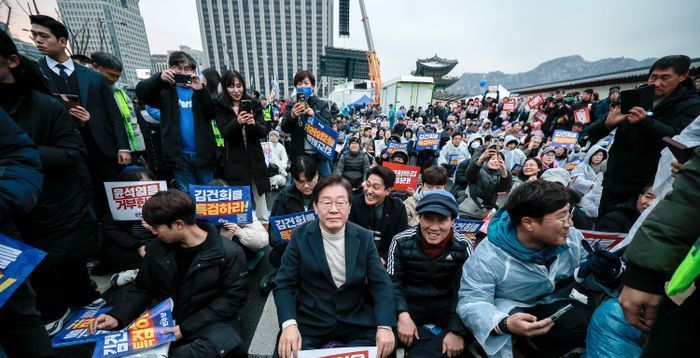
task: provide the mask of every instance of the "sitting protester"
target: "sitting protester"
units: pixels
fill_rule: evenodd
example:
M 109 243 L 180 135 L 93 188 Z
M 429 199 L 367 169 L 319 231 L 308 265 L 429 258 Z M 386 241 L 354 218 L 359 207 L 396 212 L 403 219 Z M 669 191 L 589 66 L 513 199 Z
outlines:
M 271 190 L 279 190 L 287 184 L 287 178 L 288 174 L 287 169 L 289 162 L 288 156 L 285 148 L 283 144 L 279 142 L 279 132 L 274 130 L 269 133 L 268 137 L 271 144 L 273 157 L 268 166 L 268 175 L 270 180 Z
M 496 204 L 498 193 L 506 193 L 511 190 L 512 182 L 512 177 L 509 171 L 506 167 L 503 154 L 495 149 L 488 149 L 479 155 L 477 159 L 471 161 L 466 173 L 469 183 L 466 192 L 467 196 L 460 205 L 460 217 L 463 217 L 474 220 L 482 220 Z
M 146 248 L 156 237 L 147 225 L 143 225 L 143 220 L 123 221 L 115 221 L 111 213 L 107 212 L 103 220 L 103 233 L 104 239 L 102 260 L 101 264 L 110 269 L 117 269 L 119 272 L 111 276 L 111 283 L 115 286 L 123 286 L 133 281 L 146 253 Z M 120 173 L 119 181 L 146 181 L 153 180 L 153 174 L 144 167 L 136 166 L 128 166 Z
M 446 171 L 444 167 L 434 166 L 426 169 L 422 174 L 422 184 L 415 191 L 412 196 L 409 197 L 403 202 L 406 209 L 408 224 L 409 227 L 415 227 L 418 223 L 418 215 L 416 211 L 416 207 L 418 203 L 423 197 L 427 193 L 437 189 L 444 189 L 449 179 Z
M 584 160 L 571 171 L 571 175 L 576 177 L 576 178 L 572 187 L 584 195 L 588 193 L 592 189 L 596 182 L 599 175 L 604 172 L 602 164 L 608 155 L 607 150 L 600 146 L 594 144 L 587 152 Z
M 513 181 L 512 190 L 523 184 L 527 182 L 535 181 L 539 178 L 542 173 L 543 168 L 542 164 L 540 160 L 536 158 L 528 158 L 524 163 L 522 169 L 515 175 L 513 175 Z
M 402 345 L 407 348 L 409 356 L 425 358 L 436 357 L 461 357 L 465 347 L 465 339 L 471 339 L 472 335 L 465 327 L 456 311 L 461 270 L 464 263 L 472 252 L 472 242 L 463 235 L 453 231 L 452 227 L 458 214 L 458 205 L 452 194 L 442 189 L 436 189 L 425 194 L 420 200 L 416 208 L 419 224 L 396 235 L 391 244 L 387 270 L 393 282 L 398 316 L 398 337 Z M 440 167 L 431 167 L 437 169 L 445 169 Z
M 438 160 L 438 165 L 445 166 L 450 166 L 450 160 L 452 156 L 456 155 L 456 162 L 457 164 L 471 158 L 468 145 L 463 141 L 463 134 L 460 132 L 454 132 L 451 137 L 451 140 L 449 141 L 441 148 Z M 450 170 L 454 171 L 454 167 Z
M 207 223 L 200 224 L 195 222 L 195 203 L 189 195 L 181 191 L 172 189 L 167 191 L 156 193 L 143 205 L 143 219 L 158 237 L 148 246 L 146 255 L 131 291 L 108 312 L 100 315 L 90 324 L 91 333 L 97 330 L 111 330 L 123 328 L 134 320 L 154 302 L 170 298 L 174 299 L 173 318 L 177 325 L 165 332 L 172 332 L 176 338 L 169 348 L 169 357 L 215 357 L 230 354 L 244 355 L 246 351 L 238 326 L 238 314 L 247 297 L 247 275 L 245 254 L 240 247 L 229 240 L 223 240 L 214 226 Z
M 313 191 L 312 202 L 319 219 L 306 223 L 294 230 L 277 276 L 274 297 L 281 330 L 278 346 L 278 353 L 281 358 L 298 357 L 299 350 L 316 349 L 329 345 L 336 346 L 377 346 L 377 357 L 385 358 L 394 351 L 395 340 L 392 328 L 396 323 L 396 312 L 393 288 L 390 278 L 381 263 L 371 233 L 359 226 L 348 222 L 351 206 L 350 200 L 352 188 L 348 182 L 340 176 L 333 174 L 320 180 Z
M 556 160 L 556 152 L 554 147 L 545 147 L 541 153 L 538 157 L 542 163 L 545 171 L 552 168 L 558 168 L 559 166 Z
M 570 193 L 560 184 L 540 180 L 522 185 L 512 192 L 505 207 L 496 212 L 490 221 L 487 240 L 482 241 L 464 265 L 457 312 L 489 356 L 513 357 L 513 340 L 527 336 L 541 353 L 541 357 L 560 357 L 574 348 L 584 346 L 587 326 L 593 311 L 589 306 L 568 298 L 573 284 L 578 283 L 588 289 L 608 292 L 619 285 L 622 272 L 622 264 L 618 256 L 600 248 L 592 252 L 582 235 L 573 225 L 571 218 L 572 207 Z M 573 306 L 561 316 L 555 324 L 549 316 L 569 304 Z
M 621 233 L 628 233 L 631 228 L 642 213 L 653 204 L 657 196 L 653 191 L 651 185 L 647 185 L 642 189 L 637 198 L 632 198 L 625 204 L 613 206 L 606 214 L 599 218 L 595 227 L 597 231 Z
M 505 139 L 505 147 L 501 151 L 504 155 L 506 167 L 510 172 L 516 165 L 523 166 L 525 161 L 527 157 L 523 151 L 519 147 L 518 149 L 519 139 L 512 135 L 507 135 Z
M 362 152 L 359 139 L 355 137 L 351 137 L 348 141 L 348 146 L 349 150 L 345 151 L 341 156 L 336 166 L 335 173 L 342 176 L 348 180 L 353 188 L 354 189 L 359 188 L 362 184 L 370 167 L 370 162 L 368 157 Z

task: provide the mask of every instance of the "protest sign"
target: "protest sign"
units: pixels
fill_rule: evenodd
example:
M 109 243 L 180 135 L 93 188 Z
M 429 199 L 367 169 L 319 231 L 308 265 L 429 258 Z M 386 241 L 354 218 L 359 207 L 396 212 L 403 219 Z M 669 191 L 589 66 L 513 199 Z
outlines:
M 266 163 L 270 163 L 274 158 L 273 152 L 272 149 L 272 143 L 270 142 L 262 142 L 260 143 L 262 148 Z
M 345 347 L 341 348 L 333 348 L 325 349 L 307 350 L 299 351 L 297 358 L 376 358 L 376 347 Z
M 309 221 L 317 220 L 317 216 L 313 210 L 282 216 L 271 216 L 269 219 L 270 224 L 272 225 L 276 234 L 275 239 L 281 244 L 285 245 L 289 242 L 291 235 L 293 229 Z
M 329 126 L 317 118 L 313 117 L 309 117 L 305 127 L 307 143 L 310 143 L 313 148 L 322 155 L 329 160 L 333 160 L 335 145 L 337 141 L 338 133 Z
M 468 106 L 467 108 L 467 112 L 470 113 L 477 113 L 477 112 L 479 109 L 479 107 L 477 106 Z
M 167 190 L 167 185 L 165 181 L 125 181 L 123 182 L 105 182 L 104 184 L 108 200 L 110 211 L 115 221 L 128 221 L 141 220 L 141 213 L 143 205 L 151 196 L 158 192 Z
M 484 223 L 484 222 L 480 220 L 476 220 L 456 219 L 453 225 L 453 229 L 454 231 L 464 235 L 469 239 L 474 240 L 476 234 Z
M 597 243 L 599 244 L 602 249 L 615 251 L 627 245 L 622 245 L 621 244 L 628 235 L 625 233 L 615 233 L 594 231 L 590 231 L 580 230 L 584 237 L 587 242 L 592 246 Z M 618 245 L 622 246 L 617 247 Z
M 252 223 L 252 209 L 251 190 L 249 186 L 230 187 L 190 185 L 190 194 L 194 199 L 196 206 L 196 214 L 197 218 L 205 219 L 216 224 L 223 224 L 229 222 L 239 224 L 248 224 Z
M 486 216 L 483 220 L 483 224 L 479 230 L 479 232 L 483 233 L 484 234 L 488 234 L 488 227 L 491 219 L 494 215 L 496 213 L 496 209 L 492 209 Z
M 483 120 L 488 119 L 489 110 L 482 110 L 479 115 L 479 119 L 483 121 Z
M 449 154 L 447 158 L 447 161 L 450 166 L 454 168 L 456 168 L 459 163 L 458 162 L 458 158 L 459 154 L 455 154 Z
M 100 335 L 114 333 L 110 331 L 97 331 L 91 334 L 90 335 L 89 328 L 92 321 L 98 316 L 109 311 L 112 307 L 103 307 L 105 308 L 93 309 L 88 309 L 80 310 L 74 314 L 67 322 L 62 330 L 60 331 L 52 338 L 51 343 L 53 348 L 89 343 L 96 342 Z
M 417 185 L 419 174 L 420 176 L 420 167 L 388 162 L 383 162 L 381 165 L 393 170 L 396 175 L 396 179 L 393 188 L 396 190 L 406 190 L 409 188 L 415 189 Z
M 575 121 L 584 124 L 584 125 L 589 123 L 590 121 L 590 113 L 588 108 L 587 107 L 583 107 L 574 111 L 574 113 Z
M 582 161 L 579 160 L 566 164 L 565 168 L 567 171 L 571 171 L 577 167 L 581 162 Z
M 345 143 L 346 132 L 344 131 L 338 132 L 337 143 Z
M 172 315 L 173 303 L 172 299 L 167 299 L 152 308 L 148 310 L 127 327 L 121 331 L 99 336 L 92 358 L 116 358 L 132 354 L 141 351 L 153 348 L 175 340 L 175 335 L 172 333 L 163 333 L 164 330 L 174 327 Z
M 545 122 L 547 118 L 547 114 L 545 112 L 541 111 L 537 111 L 534 115 L 534 118 L 538 120 L 539 122 L 543 123 Z
M 0 307 L 2 307 L 5 303 L 45 256 L 45 252 L 8 237 L 0 234 Z
M 374 151 L 378 157 L 382 151 L 383 151 L 386 146 L 383 139 L 377 139 L 379 140 L 374 140 Z
M 434 150 L 438 150 L 440 138 L 440 133 L 430 133 L 424 132 L 422 133 L 418 133 L 417 137 L 416 150 L 418 151 L 427 149 Z
M 515 103 L 504 103 L 502 109 L 503 112 L 507 112 L 509 113 L 514 111 L 515 109 Z
M 553 148 L 560 147 L 564 147 L 568 149 L 573 149 L 578 141 L 578 137 L 579 133 L 570 131 L 562 130 L 555 130 L 553 135 L 551 144 Z
M 531 98 L 527 101 L 527 105 L 532 109 L 537 109 L 544 101 L 542 94 L 537 94 L 537 95 Z
M 387 129 L 391 128 L 390 127 L 390 122 L 387 120 L 380 122 L 380 128 Z
M 388 144 L 387 153 L 390 155 L 397 151 L 402 151 L 406 153 L 407 153 L 407 143 L 399 143 L 394 141 L 390 141 Z

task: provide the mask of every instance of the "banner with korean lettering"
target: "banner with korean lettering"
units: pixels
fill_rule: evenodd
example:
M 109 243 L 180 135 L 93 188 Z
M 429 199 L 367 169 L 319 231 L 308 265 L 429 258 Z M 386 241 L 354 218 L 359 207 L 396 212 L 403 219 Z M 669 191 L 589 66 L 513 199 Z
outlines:
M 391 155 L 395 153 L 397 151 L 402 151 L 406 153 L 407 153 L 407 143 L 398 143 L 394 141 L 390 141 L 388 144 L 387 150 L 387 154 Z
M 543 102 L 544 104 L 544 99 L 542 95 L 543 94 L 537 94 L 537 95 L 531 98 L 527 101 L 527 105 L 532 109 L 537 109 Z
M 175 340 L 175 335 L 172 333 L 164 333 L 165 330 L 174 327 L 174 322 L 172 316 L 173 303 L 172 299 L 167 299 L 152 308 L 146 311 L 138 318 L 126 328 L 120 331 L 104 335 L 99 336 L 92 358 L 116 358 L 132 354 L 141 351 L 153 348 Z
M 272 143 L 270 142 L 262 142 L 260 143 L 262 148 L 266 163 L 271 163 L 274 158 L 272 147 Z
M 533 115 L 535 119 L 537 119 L 540 123 L 544 123 L 547 119 L 547 114 L 544 112 L 539 110 Z
M 376 347 L 344 347 L 342 348 L 331 348 L 299 351 L 297 358 L 376 358 L 377 356 Z
M 89 343 L 96 342 L 99 338 L 100 335 L 111 334 L 111 331 L 97 331 L 91 334 L 90 335 L 89 328 L 92 321 L 98 316 L 111 310 L 111 307 L 103 307 L 105 308 L 93 309 L 88 309 L 80 310 L 74 314 L 72 316 L 67 322 L 62 330 L 60 331 L 52 338 L 51 343 L 53 348 Z
M 167 185 L 165 181 L 126 181 L 122 182 L 105 182 L 104 185 L 106 192 L 109 206 L 112 216 L 115 221 L 128 221 L 141 220 L 141 213 L 143 205 L 151 196 L 158 192 L 167 190 Z
M 275 238 L 280 244 L 285 245 L 290 241 L 293 229 L 307 222 L 318 219 L 313 209 L 308 211 L 282 216 L 273 216 L 269 218 L 269 223 L 273 226 L 275 233 Z
M 393 170 L 396 176 L 394 187 L 393 185 L 394 190 L 406 190 L 409 188 L 415 189 L 417 185 L 419 174 L 420 176 L 420 167 L 388 162 L 383 162 L 381 165 Z
M 578 141 L 578 137 L 579 133 L 571 131 L 561 130 L 555 130 L 552 139 L 552 144 L 551 142 L 552 147 L 564 147 L 568 149 L 573 149 Z
M 464 235 L 469 239 L 474 240 L 476 234 L 482 226 L 484 222 L 480 220 L 476 220 L 456 219 L 453 225 L 453 229 L 454 231 Z
M 346 137 L 346 132 L 344 131 L 342 131 L 338 133 L 337 139 L 337 143 L 345 143 Z
M 592 246 L 597 243 L 603 249 L 609 250 L 614 252 L 626 246 L 632 240 L 624 240 L 629 236 L 625 233 L 612 233 L 608 232 L 592 231 L 580 230 L 586 241 Z
M 589 123 L 590 121 L 590 112 L 588 108 L 587 107 L 583 107 L 576 110 L 574 110 L 574 117 L 576 122 L 584 124 L 584 125 Z
M 515 109 L 515 103 L 504 103 L 502 109 L 503 112 L 507 112 L 509 113 L 514 111 Z
M 438 150 L 440 138 L 440 133 L 429 133 L 423 132 L 425 133 L 418 133 L 417 137 L 416 150 L 418 151 L 427 149 L 434 150 Z
M 333 160 L 334 152 L 337 141 L 338 133 L 319 119 L 314 117 L 309 117 L 305 127 L 307 143 L 310 143 L 313 148 L 322 155 L 329 160 Z
M 197 218 L 204 219 L 216 224 L 232 223 L 241 224 L 248 224 L 252 223 L 252 206 L 251 191 L 250 187 L 246 186 L 229 187 L 190 185 L 190 194 L 194 199 L 196 207 L 196 214 Z
M 0 234 L 0 306 L 1 308 L 15 291 L 37 266 L 42 259 L 46 256 L 45 252 L 8 237 Z
M 456 154 L 448 154 L 447 161 L 449 165 L 453 168 L 455 168 L 457 167 L 459 163 L 458 160 L 459 154 L 455 153 Z

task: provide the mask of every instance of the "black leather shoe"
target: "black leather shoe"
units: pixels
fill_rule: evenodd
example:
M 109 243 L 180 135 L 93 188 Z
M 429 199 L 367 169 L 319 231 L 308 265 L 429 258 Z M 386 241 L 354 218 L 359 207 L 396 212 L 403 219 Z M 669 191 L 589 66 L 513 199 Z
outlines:
M 263 293 L 267 293 L 272 290 L 275 286 L 276 284 L 275 279 L 276 273 L 277 275 L 277 270 L 275 269 L 264 276 L 261 280 L 259 287 L 260 292 Z

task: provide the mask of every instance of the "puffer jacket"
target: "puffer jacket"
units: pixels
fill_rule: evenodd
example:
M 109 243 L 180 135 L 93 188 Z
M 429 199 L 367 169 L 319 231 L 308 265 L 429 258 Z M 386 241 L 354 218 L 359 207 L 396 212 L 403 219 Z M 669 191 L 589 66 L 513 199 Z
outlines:
M 348 150 L 340 156 L 339 162 L 336 166 L 335 173 L 341 175 L 349 181 L 353 188 L 359 187 L 368 171 L 370 166 L 369 160 L 365 154 L 361 151 L 354 153 Z
M 432 260 L 425 256 L 421 249 L 422 245 L 420 227 L 418 226 L 406 230 L 398 234 L 393 238 L 388 257 L 387 270 L 393 282 L 397 313 L 408 312 L 414 322 L 418 325 L 431 323 L 461 336 L 466 335 L 468 331 L 457 314 L 456 309 L 462 266 L 473 250 L 471 241 L 461 234 L 453 233 L 447 246 L 441 255 Z
M 505 147 L 500 151 L 504 154 L 506 167 L 510 172 L 516 164 L 522 166 L 527 158 L 525 154 L 522 150 L 518 148 L 519 142 L 518 138 L 512 135 L 508 135 L 505 139 Z M 506 146 L 512 142 L 516 142 L 516 148 L 511 150 Z
M 467 189 L 467 193 L 471 199 L 475 201 L 478 205 L 484 208 L 494 208 L 497 198 L 497 193 L 510 191 L 512 184 L 512 177 L 510 171 L 506 177 L 502 177 L 500 171 L 496 170 L 492 170 L 487 167 L 487 161 L 485 161 L 482 166 L 477 165 L 478 160 L 472 160 L 467 169 L 466 174 L 469 184 Z M 476 159 L 482 153 L 478 152 L 474 155 Z
M 599 145 L 595 145 L 587 151 L 584 160 L 571 171 L 571 177 L 577 176 L 572 185 L 572 188 L 584 195 L 588 193 L 592 189 L 596 182 L 598 175 L 603 172 L 601 163 L 595 168 L 590 162 L 592 156 L 599 152 L 604 152 L 603 162 L 608 157 L 608 153 L 606 149 Z

